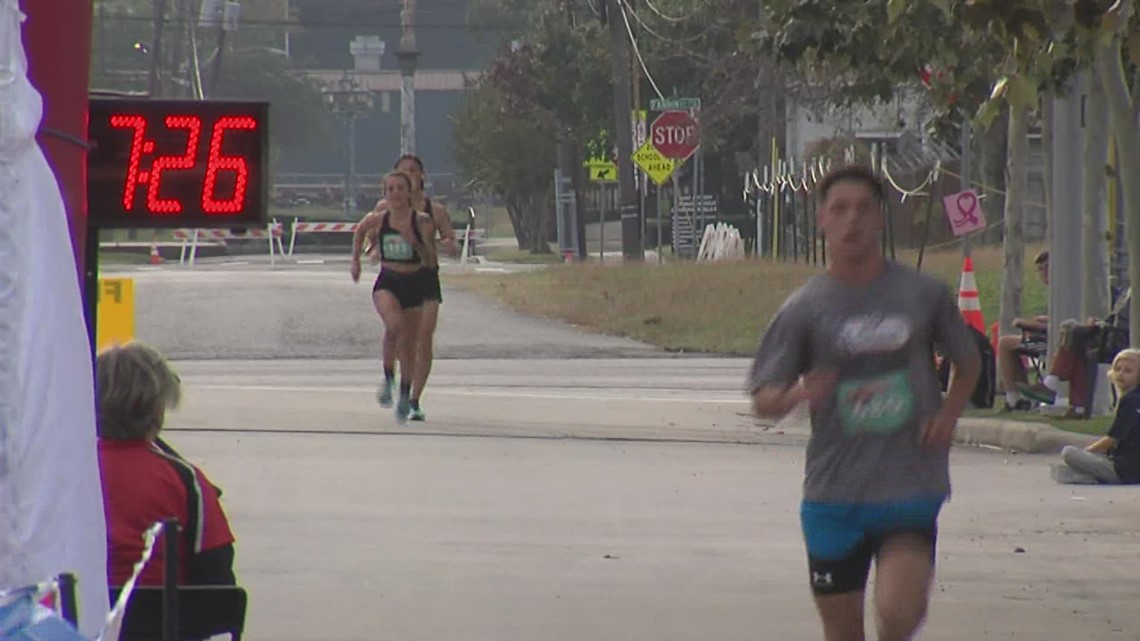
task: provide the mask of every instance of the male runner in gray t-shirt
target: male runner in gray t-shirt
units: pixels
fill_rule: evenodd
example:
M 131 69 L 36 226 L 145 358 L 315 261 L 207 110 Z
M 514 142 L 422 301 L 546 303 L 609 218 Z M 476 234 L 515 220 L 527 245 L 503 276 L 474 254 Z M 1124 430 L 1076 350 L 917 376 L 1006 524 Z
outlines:
M 748 383 L 758 415 L 782 417 L 803 400 L 811 404 L 811 426 L 801 518 L 809 560 L 810 580 L 828 641 L 863 640 L 864 591 L 872 560 L 876 563 L 876 608 L 880 641 L 902 641 L 912 638 L 925 616 L 934 564 L 937 513 L 950 493 L 948 452 L 954 429 L 981 371 L 979 352 L 945 284 L 885 260 L 881 251 L 885 189 L 875 175 L 863 167 L 851 166 L 833 172 L 820 183 L 819 225 L 827 239 L 828 273 L 814 277 L 789 298 L 766 329 Z M 955 374 L 943 401 L 934 360 L 935 348 L 954 364 Z

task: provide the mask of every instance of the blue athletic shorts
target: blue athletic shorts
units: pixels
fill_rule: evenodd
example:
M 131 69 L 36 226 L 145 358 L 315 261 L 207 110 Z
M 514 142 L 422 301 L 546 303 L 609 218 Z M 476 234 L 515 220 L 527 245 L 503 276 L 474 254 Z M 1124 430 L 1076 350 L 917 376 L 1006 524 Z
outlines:
M 885 540 L 895 534 L 917 534 L 930 539 L 932 564 L 937 534 L 937 518 L 945 499 L 939 497 L 890 502 L 853 504 L 804 501 L 801 506 L 801 522 L 808 555 L 811 587 L 816 594 L 837 594 L 861 590 L 865 588 L 872 561 Z

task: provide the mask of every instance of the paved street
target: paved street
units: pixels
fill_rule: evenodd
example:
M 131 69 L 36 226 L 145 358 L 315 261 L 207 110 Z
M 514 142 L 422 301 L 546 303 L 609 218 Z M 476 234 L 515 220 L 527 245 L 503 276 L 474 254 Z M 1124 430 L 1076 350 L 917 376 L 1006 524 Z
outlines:
M 370 300 L 375 271 L 366 272 L 358 285 L 350 280 L 347 261 L 342 257 L 328 257 L 325 264 L 288 264 L 271 269 L 255 256 L 234 262 L 207 262 L 190 270 L 171 263 L 157 270 L 128 268 L 104 269 L 103 274 L 135 278 L 139 338 L 157 346 L 171 357 L 180 359 L 369 358 L 377 354 L 382 326 Z M 642 356 L 657 355 L 643 345 L 617 338 L 585 335 L 564 327 L 511 314 L 461 291 L 447 287 L 436 345 L 441 358 L 585 357 L 603 355 Z M 506 267 L 471 267 L 469 271 Z M 304 261 L 326 260 L 308 256 Z
M 808 593 L 797 512 L 806 430 L 801 419 L 767 426 L 749 417 L 740 389 L 748 363 L 740 359 L 667 357 L 638 344 L 523 318 L 449 288 L 439 342 L 441 354 L 425 401 L 429 422 L 399 426 L 372 400 L 379 372 L 367 334 L 379 332 L 363 284 L 354 288 L 341 268 L 312 267 L 277 270 L 234 267 L 138 272 L 139 336 L 184 357 L 176 363 L 187 389 L 183 408 L 170 417 L 170 440 L 220 484 L 237 537 L 239 578 L 252 594 L 247 633 L 249 640 L 572 640 L 821 639 Z M 1133 489 L 1054 485 L 1048 478 L 1050 458 L 958 447 L 952 456 L 956 491 L 940 530 L 939 582 L 925 639 L 1140 640 L 1140 587 L 1133 570 L 1140 555 L 1140 493 Z
M 712 639 L 820 639 L 808 594 L 796 512 L 802 458 L 799 444 L 742 445 L 495 437 L 481 438 L 371 434 L 225 433 L 175 433 L 174 440 L 224 487 L 226 505 L 238 534 L 240 579 L 252 591 L 248 638 L 307 641 L 318 639 L 482 640 L 515 639 L 642 639 L 649 641 Z M 1049 483 L 1045 460 L 963 449 L 953 456 L 957 493 L 942 522 L 938 589 L 925 639 L 1111 640 L 1140 638 L 1135 560 L 1140 549 L 1140 502 L 1129 488 L 1067 488 Z M 329 411 L 323 427 L 337 423 L 337 411 Z

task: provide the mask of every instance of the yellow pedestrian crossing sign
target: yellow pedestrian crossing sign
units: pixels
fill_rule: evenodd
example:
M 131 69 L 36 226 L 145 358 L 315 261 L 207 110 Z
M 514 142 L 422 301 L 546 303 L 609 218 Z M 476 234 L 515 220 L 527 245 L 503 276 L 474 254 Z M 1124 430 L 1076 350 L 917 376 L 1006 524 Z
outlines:
M 597 182 L 612 182 L 617 181 L 617 165 L 609 160 L 598 158 L 591 158 L 585 163 L 587 167 L 589 175 L 589 180 Z
M 647 140 L 633 155 L 633 160 L 655 184 L 661 185 L 671 177 L 676 167 L 675 160 L 664 156 Z

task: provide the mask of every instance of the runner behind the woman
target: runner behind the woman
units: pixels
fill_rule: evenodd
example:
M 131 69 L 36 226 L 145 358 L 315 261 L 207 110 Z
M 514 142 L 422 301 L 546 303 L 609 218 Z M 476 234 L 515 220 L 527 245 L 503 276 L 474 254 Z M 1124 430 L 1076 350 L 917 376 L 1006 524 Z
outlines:
M 418 215 L 413 209 L 410 202 L 413 180 L 403 172 L 391 172 L 384 179 L 386 208 L 382 211 L 370 213 L 358 224 L 354 239 L 350 272 L 354 282 L 358 282 L 361 274 L 360 260 L 365 240 L 369 240 L 379 257 L 381 269 L 372 289 L 374 305 L 394 343 L 394 351 L 401 365 L 400 394 L 396 409 L 397 420 L 403 422 L 411 413 L 412 374 L 416 371 L 415 360 L 416 342 L 424 298 L 423 266 L 427 260 L 435 261 L 435 247 L 424 239 L 434 238 L 435 230 L 429 217 Z M 385 366 L 386 385 L 391 385 L 395 372 Z

